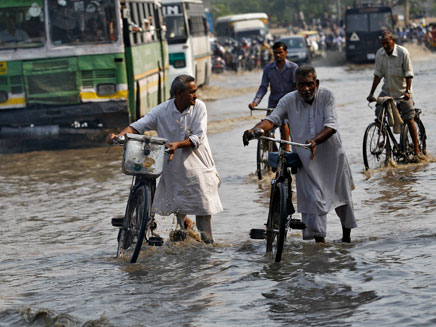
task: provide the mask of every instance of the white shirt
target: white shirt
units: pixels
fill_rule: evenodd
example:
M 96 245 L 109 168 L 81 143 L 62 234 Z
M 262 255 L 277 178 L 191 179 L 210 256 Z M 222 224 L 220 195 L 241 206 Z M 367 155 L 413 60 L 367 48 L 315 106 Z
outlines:
M 293 151 L 297 152 L 302 162 L 302 166 L 296 174 L 297 198 L 298 211 L 303 213 L 321 215 L 327 214 L 333 205 L 334 208 L 347 204 L 352 204 L 351 191 L 354 187 L 351 172 L 337 128 L 335 101 L 333 94 L 329 89 L 319 88 L 316 93 L 314 101 L 311 105 L 304 102 L 300 94 L 296 91 L 289 93 L 282 98 L 275 109 L 266 119 L 277 125 L 284 119 L 288 119 L 292 141 L 302 143 L 313 138 L 322 131 L 324 127 L 329 127 L 337 131 L 326 142 L 317 145 L 314 159 L 310 160 L 311 152 L 305 149 L 295 147 Z
M 383 48 L 379 49 L 376 54 L 374 75 L 384 79 L 382 90 L 386 95 L 397 98 L 401 96 L 406 90 L 407 85 L 406 82 L 406 77 L 413 77 L 413 69 L 409 53 L 407 49 L 401 46 L 395 44 L 392 54 L 389 56 Z M 408 93 L 412 94 L 412 89 L 410 89 Z
M 165 158 L 163 172 L 156 190 L 152 209 L 160 215 L 166 216 L 172 213 L 199 215 L 213 215 L 223 210 L 218 191 L 220 181 L 208 142 L 207 135 L 207 113 L 205 104 L 200 100 L 196 100 L 195 105 L 190 107 L 181 113 L 177 110 L 173 98 L 154 108 L 142 118 L 130 125 L 141 134 L 148 130 L 156 130 L 159 137 L 166 138 L 169 143 L 184 140 L 189 137 L 195 147 L 178 148 L 171 162 Z

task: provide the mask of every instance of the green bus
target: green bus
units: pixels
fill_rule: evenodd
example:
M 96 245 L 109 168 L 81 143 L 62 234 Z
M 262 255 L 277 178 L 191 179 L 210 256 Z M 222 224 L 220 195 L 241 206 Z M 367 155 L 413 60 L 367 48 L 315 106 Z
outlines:
M 0 140 L 12 130 L 23 131 L 46 127 L 53 133 L 72 133 L 80 134 L 79 130 L 100 130 L 120 128 L 144 115 L 153 107 L 169 98 L 169 58 L 160 0 L 0 0 Z

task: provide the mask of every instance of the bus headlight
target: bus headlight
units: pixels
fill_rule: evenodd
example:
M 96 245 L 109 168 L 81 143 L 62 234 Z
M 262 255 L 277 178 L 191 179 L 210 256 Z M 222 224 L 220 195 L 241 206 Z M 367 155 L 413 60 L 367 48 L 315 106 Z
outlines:
M 186 64 L 185 60 L 175 60 L 173 64 L 174 68 L 182 68 L 186 66 Z
M 116 88 L 115 84 L 103 84 L 103 83 L 97 85 L 97 95 L 100 96 L 105 96 L 113 94 L 116 92 Z
M 8 93 L 5 91 L 0 91 L 0 103 L 4 103 L 8 101 Z

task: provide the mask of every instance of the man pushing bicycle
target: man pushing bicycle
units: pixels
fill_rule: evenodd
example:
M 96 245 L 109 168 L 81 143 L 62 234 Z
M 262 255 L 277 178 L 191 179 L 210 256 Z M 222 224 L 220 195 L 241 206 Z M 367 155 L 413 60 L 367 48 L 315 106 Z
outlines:
M 325 242 L 327 222 L 327 214 L 333 206 L 341 221 L 343 233 L 342 242 L 351 242 L 350 234 L 352 228 L 356 227 L 351 191 L 354 186 L 350 169 L 337 128 L 336 112 L 334 95 L 329 89 L 320 88 L 315 69 L 310 66 L 303 66 L 296 69 L 294 81 L 297 90 L 287 94 L 281 99 L 273 112 L 250 130 L 245 131 L 243 135 L 243 142 L 245 146 L 253 136 L 254 129 L 261 128 L 266 132 L 278 125 L 284 118 L 289 120 L 291 138 L 293 142 L 310 144 L 311 153 L 304 149 L 297 148 L 293 150 L 299 154 L 302 165 L 296 175 L 297 201 L 298 211 L 302 213 L 302 219 L 306 226 L 303 232 L 303 240 L 313 239 L 317 242 Z

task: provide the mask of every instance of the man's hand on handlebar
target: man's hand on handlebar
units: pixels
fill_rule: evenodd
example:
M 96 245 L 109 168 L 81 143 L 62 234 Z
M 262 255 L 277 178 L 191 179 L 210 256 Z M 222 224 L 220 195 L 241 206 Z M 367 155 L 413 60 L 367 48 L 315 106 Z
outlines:
M 248 106 L 250 109 L 254 109 L 257 105 L 257 103 L 255 102 L 251 102 L 253 103 L 249 103 Z
M 113 143 L 113 141 L 117 136 L 117 134 L 111 133 L 109 134 L 108 134 L 106 138 L 106 142 L 110 145 L 114 144 Z
M 243 135 L 243 142 L 244 146 L 246 146 L 248 145 L 250 140 L 254 139 L 254 131 L 251 129 L 247 130 L 246 130 Z
M 372 93 L 368 95 L 367 100 L 369 102 L 373 102 L 377 101 L 377 100 Z
M 314 160 L 313 159 L 316 153 L 316 145 L 317 145 L 314 139 L 309 139 L 311 140 L 306 140 L 305 144 L 309 145 L 311 152 L 311 156 L 310 160 Z

